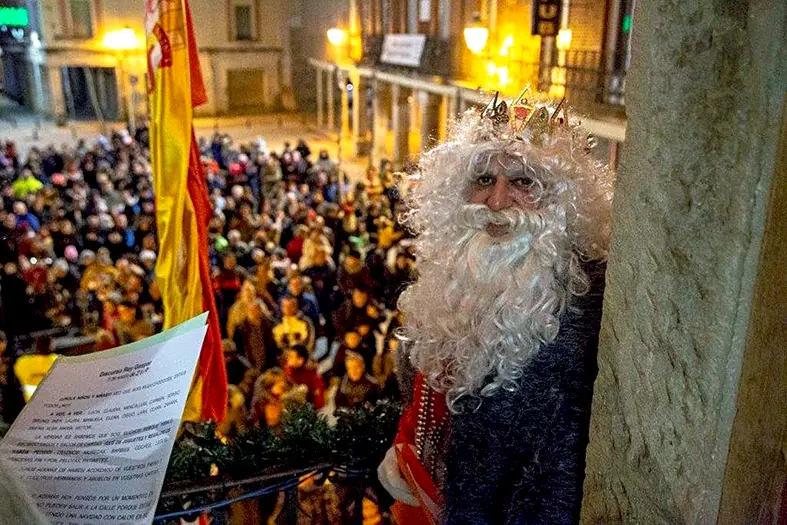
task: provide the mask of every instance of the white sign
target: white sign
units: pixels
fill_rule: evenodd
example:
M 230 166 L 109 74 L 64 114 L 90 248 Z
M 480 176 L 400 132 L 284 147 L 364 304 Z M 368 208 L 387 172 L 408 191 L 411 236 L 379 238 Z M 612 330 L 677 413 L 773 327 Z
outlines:
M 416 67 L 420 66 L 426 38 L 424 34 L 387 34 L 384 38 L 381 61 L 389 64 Z
M 206 313 L 170 330 L 120 348 L 83 356 L 59 358 L 28 404 L 0 443 L 0 459 L 7 463 L 22 481 L 39 508 L 54 525 L 151 524 L 169 459 L 206 331 Z

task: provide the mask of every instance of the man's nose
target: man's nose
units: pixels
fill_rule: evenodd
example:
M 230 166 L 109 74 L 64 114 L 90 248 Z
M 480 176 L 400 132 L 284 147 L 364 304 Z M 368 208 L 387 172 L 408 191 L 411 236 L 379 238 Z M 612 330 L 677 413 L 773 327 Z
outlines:
M 509 181 L 507 177 L 497 177 L 493 190 L 487 201 L 487 205 L 490 210 L 497 212 L 506 209 L 512 205 L 512 201 L 509 189 Z

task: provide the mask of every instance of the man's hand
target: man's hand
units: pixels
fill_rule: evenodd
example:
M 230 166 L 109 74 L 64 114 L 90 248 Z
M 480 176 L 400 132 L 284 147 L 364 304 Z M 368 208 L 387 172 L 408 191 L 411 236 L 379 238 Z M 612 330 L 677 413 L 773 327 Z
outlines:
M 402 503 L 412 506 L 419 506 L 419 502 L 410 489 L 400 472 L 395 448 L 391 447 L 386 454 L 377 471 L 379 480 L 383 486 L 393 498 Z M 394 445 L 398 447 L 403 445 Z

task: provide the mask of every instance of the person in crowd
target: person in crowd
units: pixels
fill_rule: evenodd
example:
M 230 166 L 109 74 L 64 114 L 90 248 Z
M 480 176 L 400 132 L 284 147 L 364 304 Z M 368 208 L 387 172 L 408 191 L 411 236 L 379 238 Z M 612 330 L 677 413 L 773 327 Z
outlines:
M 312 289 L 317 302 L 318 307 L 324 321 L 324 332 L 329 341 L 333 341 L 335 334 L 334 320 L 332 313 L 334 310 L 334 301 L 337 288 L 336 268 L 327 251 L 318 249 L 315 253 L 314 264 L 302 271 L 303 276 L 310 280 Z
M 308 230 L 306 226 L 300 225 L 295 228 L 294 231 L 295 235 L 286 245 L 287 256 L 294 264 L 298 264 L 302 256 Z
M 306 291 L 306 285 L 303 278 L 299 272 L 292 275 L 288 282 L 287 290 L 289 295 L 297 300 L 298 308 L 310 321 L 315 329 L 320 328 L 320 309 L 316 298 L 313 293 Z
M 414 261 L 414 257 L 405 251 L 401 251 L 396 254 L 394 266 L 391 268 L 387 266 L 384 280 L 385 286 L 384 300 L 387 308 L 394 311 L 400 295 L 408 285 L 415 281 L 416 275 Z
M 280 353 L 278 346 L 274 338 L 274 320 L 261 301 L 255 300 L 250 304 L 240 325 L 235 331 L 234 340 L 241 352 L 250 362 L 255 370 L 260 372 L 277 365 L 279 361 Z
M 380 179 L 378 171 L 375 167 L 368 167 L 366 174 L 366 178 L 365 191 L 369 198 L 373 200 L 378 199 L 383 193 L 384 189 Z
M 333 365 L 328 375 L 333 384 L 345 376 L 346 370 L 346 357 L 348 353 L 352 352 L 362 356 L 365 360 L 365 355 L 373 354 L 374 350 L 370 348 L 363 346 L 363 339 L 357 331 L 352 330 L 345 332 L 334 360 Z
M 388 399 L 401 400 L 401 392 L 399 386 L 399 382 L 396 374 L 399 349 L 401 342 L 397 337 L 389 337 L 385 339 L 382 352 L 376 353 L 373 360 L 372 373 L 381 388 L 381 397 Z
M 324 231 L 324 227 L 316 226 L 309 231 L 308 236 L 304 242 L 302 255 L 298 266 L 303 270 L 307 269 L 315 264 L 318 251 L 325 252 L 329 257 L 333 250 L 329 240 Z
M 363 356 L 353 351 L 348 351 L 345 355 L 345 360 L 346 374 L 342 379 L 335 397 L 335 404 L 337 408 L 353 408 L 368 402 L 373 402 L 380 394 L 380 386 L 376 379 L 370 375 L 366 373 L 366 364 Z
M 379 311 L 373 304 L 370 298 L 371 290 L 362 284 L 353 287 L 349 298 L 344 300 L 340 307 L 334 311 L 334 323 L 340 336 L 350 330 L 356 330 L 359 325 L 366 324 L 370 327 L 375 326 L 379 323 L 380 319 Z
M 254 386 L 252 402 L 251 422 L 274 430 L 278 429 L 287 404 L 305 404 L 308 392 L 308 388 L 304 385 L 293 385 L 282 368 L 271 368 L 261 375 L 256 381 Z
M 373 288 L 373 281 L 369 270 L 363 263 L 362 254 L 356 249 L 351 249 L 340 266 L 337 277 L 339 288 L 342 294 L 346 297 L 350 296 L 354 288 L 359 287 L 369 289 Z
M 282 317 L 280 322 L 273 329 L 273 336 L 279 349 L 283 352 L 294 345 L 303 345 L 311 351 L 313 349 L 315 340 L 315 333 L 314 328 L 311 322 L 298 308 L 297 298 L 288 296 L 281 299 L 281 307 Z
M 275 279 L 270 257 L 265 257 L 256 267 L 253 279 L 253 282 L 258 299 L 262 300 L 269 311 L 274 314 L 278 313 L 279 286 L 277 280 Z
M 21 174 L 11 186 L 15 197 L 19 199 L 24 199 L 28 196 L 36 193 L 43 188 L 43 183 L 34 177 L 32 170 L 28 169 L 23 169 Z
M 325 405 L 324 396 L 324 385 L 323 380 L 317 370 L 316 364 L 310 357 L 310 353 L 306 346 L 298 344 L 289 348 L 286 353 L 285 364 L 285 372 L 288 378 L 293 384 L 300 385 L 305 385 L 307 388 L 307 401 L 313 404 L 316 409 L 321 409 Z
M 144 318 L 141 307 L 137 303 L 127 300 L 120 303 L 117 308 L 118 316 L 113 325 L 113 330 L 116 342 L 120 345 L 127 344 L 139 340 L 154 334 L 154 328 L 149 320 Z
M 230 340 L 234 339 L 236 329 L 243 323 L 247 317 L 250 308 L 253 302 L 257 300 L 256 290 L 254 284 L 251 280 L 247 280 L 241 286 L 240 291 L 237 296 L 235 301 L 229 309 L 226 327 L 226 332 L 227 336 Z
M 26 354 L 19 357 L 14 365 L 14 373 L 18 380 L 21 387 L 25 402 L 29 401 L 38 386 L 48 372 L 51 367 L 59 356 L 54 353 L 52 339 L 50 336 L 42 335 L 35 340 L 35 345 L 32 353 Z
M 245 397 L 239 386 L 235 384 L 229 384 L 227 392 L 227 409 L 225 419 L 216 425 L 216 433 L 220 440 L 225 443 L 230 442 L 245 431 L 249 417 L 246 407 Z
M 213 279 L 213 286 L 216 296 L 216 303 L 221 326 L 226 328 L 229 315 L 229 310 L 235 301 L 240 290 L 245 276 L 245 272 L 237 266 L 237 257 L 232 254 L 228 254 L 223 257 L 221 270 L 217 271 Z
M 228 384 L 233 385 L 241 385 L 252 366 L 248 359 L 238 352 L 236 344 L 232 340 L 226 339 L 222 343 L 223 352 L 227 375 Z

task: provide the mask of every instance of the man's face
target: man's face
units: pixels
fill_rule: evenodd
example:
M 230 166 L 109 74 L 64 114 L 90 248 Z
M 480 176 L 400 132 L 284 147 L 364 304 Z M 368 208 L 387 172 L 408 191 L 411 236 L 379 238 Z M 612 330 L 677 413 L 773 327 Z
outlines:
M 359 270 L 361 265 L 360 259 L 354 256 L 349 256 L 345 259 L 344 264 L 345 268 L 350 272 L 353 273 Z
M 347 332 L 344 339 L 346 345 L 351 349 L 355 349 L 360 345 L 361 341 L 361 337 L 358 333 L 354 332 Z
M 298 369 L 305 365 L 305 360 L 299 355 L 297 351 L 291 350 L 287 352 L 287 366 L 290 368 Z
M 367 293 L 363 291 L 355 288 L 352 292 L 352 301 L 353 305 L 357 308 L 361 308 L 365 306 L 367 302 L 368 298 Z
M 498 161 L 499 157 L 494 157 L 489 163 L 488 167 L 483 173 L 476 175 L 471 183 L 469 200 L 471 204 L 479 204 L 487 206 L 492 212 L 502 212 L 512 208 L 524 211 L 532 210 L 536 208 L 533 191 L 536 182 L 528 173 L 526 168 L 523 164 L 520 169 L 508 169 L 503 165 L 513 162 L 509 160 Z M 501 237 L 507 233 L 507 227 L 503 226 L 490 224 L 487 228 L 487 233 L 493 237 Z
M 290 279 L 288 287 L 291 294 L 295 296 L 299 296 L 303 291 L 304 286 L 302 281 L 299 277 L 294 277 Z
M 346 368 L 347 374 L 350 380 L 354 382 L 359 381 L 363 376 L 365 372 L 365 364 L 363 360 L 357 359 L 348 359 L 346 362 Z
M 296 300 L 292 298 L 288 298 L 282 301 L 282 312 L 284 316 L 296 316 L 298 309 Z

